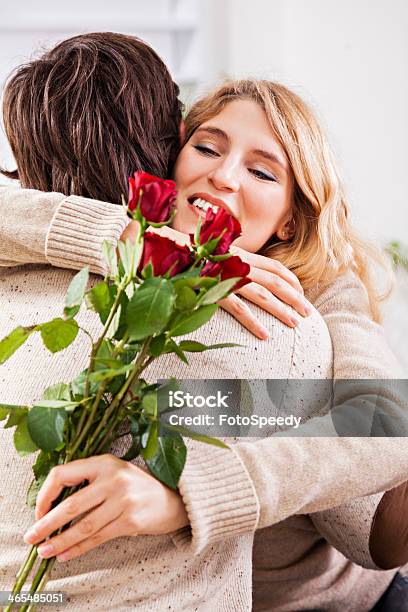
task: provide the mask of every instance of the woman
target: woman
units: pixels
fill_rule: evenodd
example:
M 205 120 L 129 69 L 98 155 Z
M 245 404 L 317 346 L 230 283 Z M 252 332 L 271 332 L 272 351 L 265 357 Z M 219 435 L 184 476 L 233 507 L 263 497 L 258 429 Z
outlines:
M 295 168 L 286 148 L 284 148 L 271 130 L 271 124 L 267 123 L 269 118 L 265 106 L 259 103 L 263 96 L 257 97 L 261 86 L 248 83 L 244 83 L 240 86 L 248 89 L 244 91 L 238 92 L 238 86 L 228 89 L 218 91 L 211 100 L 211 104 L 215 103 L 216 96 L 222 94 L 223 100 L 221 106 L 222 110 L 211 116 L 211 124 L 206 126 L 207 131 L 206 138 L 202 141 L 191 143 L 190 140 L 180 157 L 180 161 L 176 170 L 176 177 L 179 181 L 180 191 L 179 213 L 176 219 L 176 227 L 185 231 L 190 229 L 188 225 L 189 221 L 193 224 L 193 216 L 197 207 L 205 206 L 204 202 L 209 200 L 215 192 L 219 195 L 221 191 L 224 196 L 223 201 L 218 204 L 230 207 L 235 214 L 242 215 L 243 227 L 242 246 L 256 249 L 262 246 L 263 240 L 262 232 L 264 229 L 268 238 L 272 234 L 283 241 L 289 238 L 293 239 L 297 228 L 293 224 L 293 220 L 301 223 L 302 219 L 297 208 L 293 205 L 301 194 L 299 191 L 299 177 L 294 172 Z M 274 217 L 272 222 L 265 229 L 264 224 L 260 225 L 256 225 L 257 221 L 257 215 L 250 216 L 254 206 L 259 203 L 266 205 L 269 200 L 267 198 L 263 202 L 258 198 L 252 198 L 252 191 L 257 189 L 257 183 L 246 183 L 245 190 L 242 185 L 242 174 L 245 174 L 245 180 L 248 180 L 247 175 L 254 177 L 262 183 L 278 183 L 277 187 L 275 186 L 277 193 L 272 194 L 276 200 L 278 205 L 274 211 Z M 234 111 L 239 103 L 239 116 L 248 112 L 248 122 L 256 127 L 255 132 L 259 138 L 264 132 L 268 132 L 266 156 L 264 150 L 262 154 L 258 153 L 266 147 L 262 144 L 260 150 L 257 142 L 251 141 L 251 147 L 248 149 L 248 142 L 240 140 L 233 125 L 236 124 L 236 117 Z M 265 484 L 269 480 L 262 477 L 257 483 L 254 479 L 254 485 L 261 501 L 261 509 L 264 514 L 261 517 L 261 522 L 257 525 L 262 526 L 280 519 L 275 518 L 280 515 L 272 507 L 271 500 L 273 496 L 271 489 L 265 488 Z M 194 523 L 198 521 L 199 517 L 194 517 L 194 496 L 197 492 L 194 493 L 194 486 L 189 490 L 188 480 L 194 481 L 193 466 L 196 461 L 196 466 L 201 464 L 199 457 L 200 450 L 195 460 L 193 452 L 192 462 L 184 477 L 182 487 L 189 512 L 194 534 Z M 194 174 L 197 161 L 195 161 L 192 167 L 193 174 L 189 174 L 185 156 L 189 154 L 188 147 L 190 143 L 190 146 L 207 160 L 221 159 L 222 165 L 225 167 L 220 169 L 219 163 L 208 171 L 208 167 L 200 169 L 201 174 Z M 242 444 L 242 450 L 237 449 L 237 454 L 253 475 L 255 467 L 261 475 L 268 473 L 265 467 L 256 464 L 256 459 L 253 453 L 254 445 Z M 324 496 L 321 491 L 319 492 L 315 490 L 315 496 L 311 503 L 307 503 L 300 507 L 290 507 L 294 502 L 289 500 L 289 509 L 287 506 L 282 512 L 282 518 L 296 511 L 304 510 L 302 511 L 318 509 L 327 504 L 327 497 L 323 503 Z M 359 492 L 362 482 L 357 478 L 354 487 L 350 486 L 347 492 L 340 492 L 342 482 L 341 477 L 335 485 L 331 484 L 331 504 L 347 499 L 347 496 L 351 497 Z M 203 518 L 207 529 L 207 541 L 195 542 L 196 547 L 201 547 L 212 540 L 217 540 L 221 534 L 215 528 L 215 521 L 211 526 L 211 521 L 216 515 L 217 509 L 212 516 Z M 47 510 L 50 502 L 61 483 L 55 483 L 55 485 L 50 487 L 39 501 L 39 505 L 37 509 L 38 516 Z M 337 289 L 334 289 L 334 294 L 330 294 L 330 290 L 333 291 L 333 286 L 331 286 L 325 296 L 322 306 L 326 305 L 327 301 L 334 303 L 336 307 Z M 384 479 L 383 484 L 389 483 L 404 479 L 400 476 L 391 475 L 387 468 L 383 472 Z M 366 305 L 364 302 L 359 313 L 360 305 L 354 305 L 355 310 L 354 315 L 363 317 L 365 326 L 367 323 L 367 316 L 364 312 Z M 303 245 L 309 246 L 309 250 L 312 251 L 311 245 L 307 245 L 308 229 L 311 234 L 311 228 L 301 228 L 300 234 L 303 240 Z M 182 512 L 182 508 L 180 508 L 178 522 L 173 523 L 173 527 L 179 527 L 186 519 Z M 77 474 L 71 473 L 71 477 L 79 477 L 82 479 L 86 477 L 78 465 L 71 468 L 74 470 L 79 469 Z M 312 280 L 311 266 L 304 266 L 306 283 L 308 278 Z M 249 519 L 242 527 L 242 531 L 249 531 L 253 529 L 253 525 Z M 354 296 L 356 296 L 356 290 L 360 287 L 353 279 L 347 287 L 350 289 L 354 288 Z M 331 273 L 333 274 L 332 278 L 343 271 L 342 266 L 338 264 L 337 271 L 334 265 Z M 257 243 L 258 235 L 254 238 L 252 231 L 254 227 L 261 232 L 259 247 Z M 373 479 L 370 479 L 364 492 L 368 492 L 374 490 Z M 267 449 L 268 439 L 258 443 L 258 449 L 262 448 Z M 364 481 L 370 474 L 370 470 L 365 471 L 363 466 L 361 475 Z M 208 190 L 208 184 L 204 190 L 201 183 L 206 179 L 211 185 L 211 190 Z M 312 473 L 307 473 L 303 476 L 307 479 L 311 478 L 311 482 L 316 479 Z M 322 278 L 327 281 L 324 275 L 330 273 L 330 268 L 326 265 Z M 207 123 L 205 118 L 201 117 L 198 123 L 201 127 Z M 352 441 L 347 445 L 351 452 L 356 447 Z M 397 445 L 389 444 L 389 448 L 392 452 L 397 450 Z M 384 582 L 379 586 L 378 595 L 384 590 Z M 195 198 L 200 195 L 200 201 L 190 202 L 190 198 Z M 377 451 L 382 445 L 368 445 Z M 225 170 L 231 172 L 231 162 L 233 171 L 231 175 L 226 177 Z M 328 255 L 321 246 L 320 255 Z M 89 541 L 87 549 L 86 547 L 76 551 L 80 553 L 89 548 Z M 280 447 L 278 446 L 270 446 L 270 452 Z M 224 527 L 224 531 L 222 535 L 228 534 L 228 527 Z M 336 263 L 345 265 L 345 260 L 341 263 L 341 256 Z M 347 286 L 343 280 L 339 287 L 343 288 Z M 249 152 L 251 156 L 251 162 L 248 166 L 248 156 Z M 290 98 L 289 93 L 283 89 L 281 91 Z M 348 375 L 350 378 L 354 371 L 349 369 Z M 298 246 L 297 250 L 298 254 L 301 254 L 302 249 Z M 186 225 L 183 225 L 183 212 L 185 215 L 185 221 Z M 236 94 L 236 101 L 232 102 L 233 95 Z M 270 93 L 264 99 L 271 99 Z M 193 135 L 199 136 L 198 129 Z M 371 593 L 371 597 L 376 597 L 376 593 Z M 230 149 L 226 146 L 229 139 Z M 281 449 L 285 450 L 285 445 L 281 445 Z M 391 580 L 391 577 L 387 577 L 386 582 Z M 184 162 L 182 165 L 183 155 L 185 153 Z M 296 445 L 292 445 L 292 449 L 296 449 Z M 269 501 L 265 503 L 265 498 L 269 498 Z M 297 211 L 297 217 L 292 213 Z M 209 100 L 203 102 L 204 106 Z M 187 129 L 189 129 L 189 124 L 187 121 Z M 244 158 L 246 163 L 241 163 Z M 214 136 L 219 140 L 213 140 Z M 231 181 L 231 177 L 237 181 Z M 227 201 L 224 200 L 227 193 Z M 287 452 L 290 446 L 286 446 Z M 285 593 L 288 601 L 288 593 Z M 297 272 L 300 274 L 301 267 Z M 291 164 L 287 163 L 289 158 Z M 192 117 L 194 119 L 194 109 Z M 221 120 L 221 124 L 216 123 Z M 360 331 L 365 332 L 365 328 Z M 220 456 L 217 461 L 221 461 Z M 265 510 L 269 505 L 269 510 Z M 293 605 L 293 603 L 288 603 L 288 605 Z M 285 609 L 283 608 L 273 608 L 276 609 Z M 213 125 L 215 119 L 216 125 Z M 290 440 L 291 443 L 296 441 Z M 169 528 L 168 524 L 165 529 Z M 268 189 L 272 188 L 268 185 Z M 340 242 L 338 246 L 342 246 Z M 329 314 L 337 314 L 333 312 Z M 297 609 L 293 607 L 289 609 Z M 209 202 L 215 204 L 216 202 Z M 234 528 L 236 531 L 236 524 Z

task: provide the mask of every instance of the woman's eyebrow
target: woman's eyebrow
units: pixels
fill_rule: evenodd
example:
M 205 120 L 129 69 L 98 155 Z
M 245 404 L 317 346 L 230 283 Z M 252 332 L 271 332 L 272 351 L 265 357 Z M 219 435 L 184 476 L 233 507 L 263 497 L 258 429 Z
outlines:
M 200 132 L 204 132 L 208 133 L 212 135 L 218 136 L 222 138 L 227 141 L 229 141 L 229 137 L 228 136 L 224 131 L 219 128 L 210 126 L 206 126 L 204 127 L 199 127 L 196 131 L 196 133 Z
M 261 156 L 268 160 L 273 162 L 280 166 L 285 173 L 287 173 L 286 165 L 280 156 L 270 151 L 266 151 L 261 149 L 255 149 L 250 152 L 252 153 Z M 220 137 L 227 142 L 231 141 L 227 134 L 222 130 L 214 126 L 206 126 L 204 127 L 199 127 L 195 133 L 202 132 Z
M 277 164 L 286 172 L 287 172 L 286 164 L 285 164 L 281 158 L 281 157 L 270 151 L 267 151 L 259 149 L 256 149 L 252 151 L 253 154 L 261 156 L 268 160 L 273 162 Z

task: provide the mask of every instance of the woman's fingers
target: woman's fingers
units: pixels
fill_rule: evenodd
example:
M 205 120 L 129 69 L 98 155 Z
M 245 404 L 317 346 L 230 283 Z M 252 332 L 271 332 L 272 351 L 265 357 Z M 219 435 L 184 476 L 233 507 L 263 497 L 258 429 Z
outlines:
M 249 276 L 252 282 L 236 292 L 258 305 L 265 310 L 271 312 L 269 306 L 276 304 L 276 298 L 285 304 L 293 307 L 301 316 L 309 316 L 312 312 L 311 306 L 306 299 L 285 280 L 278 276 L 269 272 L 256 268 L 251 268 Z
M 113 500 L 101 504 L 100 506 L 87 514 L 79 521 L 65 531 L 42 544 L 38 549 L 39 555 L 43 558 L 47 558 L 59 555 L 66 551 L 81 547 L 82 549 L 87 541 L 87 549 L 93 548 L 101 543 L 97 534 L 121 515 L 122 508 Z M 118 537 L 119 533 L 116 529 L 114 537 Z
M 230 250 L 234 255 L 238 255 L 240 258 L 251 266 L 251 270 L 257 268 L 271 273 L 283 279 L 297 291 L 303 295 L 304 291 L 297 276 L 285 266 L 278 261 L 267 257 L 249 252 L 241 248 L 232 245 Z
M 121 532 L 118 526 L 118 520 L 116 519 L 111 522 L 89 537 L 76 544 L 62 553 L 58 554 L 57 559 L 61 562 L 71 560 L 97 547 L 103 543 L 120 536 Z M 125 531 L 122 535 L 126 535 Z
M 222 299 L 218 303 L 224 310 L 228 312 L 254 335 L 260 339 L 264 340 L 269 337 L 269 332 L 266 327 L 263 326 L 252 312 L 248 305 L 235 294 L 231 294 L 226 298 Z
M 43 543 L 39 547 L 40 556 L 47 558 L 61 555 L 67 551 L 67 558 L 73 558 L 110 539 L 127 535 L 155 535 L 172 532 L 183 527 L 189 523 L 184 503 L 179 493 L 167 487 L 145 471 L 112 455 L 107 454 L 79 460 L 54 468 L 48 476 L 39 494 L 37 523 L 24 535 L 25 541 L 31 544 Z M 63 488 L 80 484 L 85 480 L 91 482 L 50 510 L 51 502 L 56 499 Z M 52 533 L 80 518 L 81 518 L 61 533 L 46 540 Z
M 139 232 L 140 225 L 138 221 L 131 220 L 127 225 L 122 234 L 120 238 L 121 241 L 125 242 L 129 239 L 132 243 L 135 243 Z
M 286 325 L 292 328 L 297 326 L 300 320 L 294 311 L 276 297 L 269 291 L 262 286 L 258 285 L 255 283 L 250 283 L 238 291 L 242 296 L 254 303 L 278 319 Z
M 26 543 L 35 544 L 39 543 L 49 536 L 55 531 L 78 517 L 85 512 L 87 512 L 104 501 L 106 497 L 106 493 L 97 484 L 92 484 L 87 486 L 80 491 L 72 495 L 52 509 L 42 518 L 25 534 L 24 539 Z M 65 538 L 65 534 L 57 537 Z
M 77 460 L 67 464 L 54 467 L 49 473 L 37 497 L 35 516 L 37 520 L 44 516 L 50 509 L 53 501 L 57 498 L 65 487 L 71 487 L 79 484 L 86 480 L 92 482 L 96 477 L 99 470 L 101 457 L 94 457 L 92 458 Z

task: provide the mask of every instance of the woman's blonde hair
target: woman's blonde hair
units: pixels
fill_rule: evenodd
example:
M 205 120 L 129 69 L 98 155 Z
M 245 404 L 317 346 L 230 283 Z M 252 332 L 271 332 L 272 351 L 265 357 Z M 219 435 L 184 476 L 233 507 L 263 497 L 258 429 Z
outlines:
M 193 105 L 186 118 L 186 138 L 188 139 L 199 126 L 219 113 L 229 102 L 239 99 L 248 99 L 256 102 L 263 108 L 277 139 L 286 153 L 294 178 L 293 217 L 294 233 L 290 240 L 283 242 L 274 237 L 260 250 L 260 254 L 275 258 L 294 272 L 298 277 L 304 289 L 310 289 L 320 283 L 326 285 L 352 269 L 366 286 L 371 314 L 375 320 L 379 319 L 379 300 L 384 298 L 375 291 L 369 268 L 369 261 L 379 263 L 390 273 L 385 258 L 375 246 L 358 237 L 351 226 L 349 210 L 328 142 L 313 112 L 299 96 L 281 84 L 264 80 L 239 80 L 224 83 L 209 95 L 201 98 Z

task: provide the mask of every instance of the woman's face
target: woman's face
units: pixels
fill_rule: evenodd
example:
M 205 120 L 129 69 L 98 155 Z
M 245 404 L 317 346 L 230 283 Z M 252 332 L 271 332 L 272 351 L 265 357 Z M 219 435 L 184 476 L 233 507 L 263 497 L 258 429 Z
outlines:
M 285 153 L 274 135 L 263 109 L 255 102 L 248 100 L 236 100 L 231 102 L 217 115 L 200 126 L 181 150 L 175 168 L 175 180 L 178 188 L 177 211 L 173 224 L 174 229 L 188 233 L 193 233 L 200 216 L 205 216 L 205 209 L 209 204 L 224 208 L 239 220 L 243 234 L 233 243 L 251 252 L 257 252 L 275 233 L 281 241 L 288 238 L 288 225 L 291 220 L 293 181 L 291 172 Z

